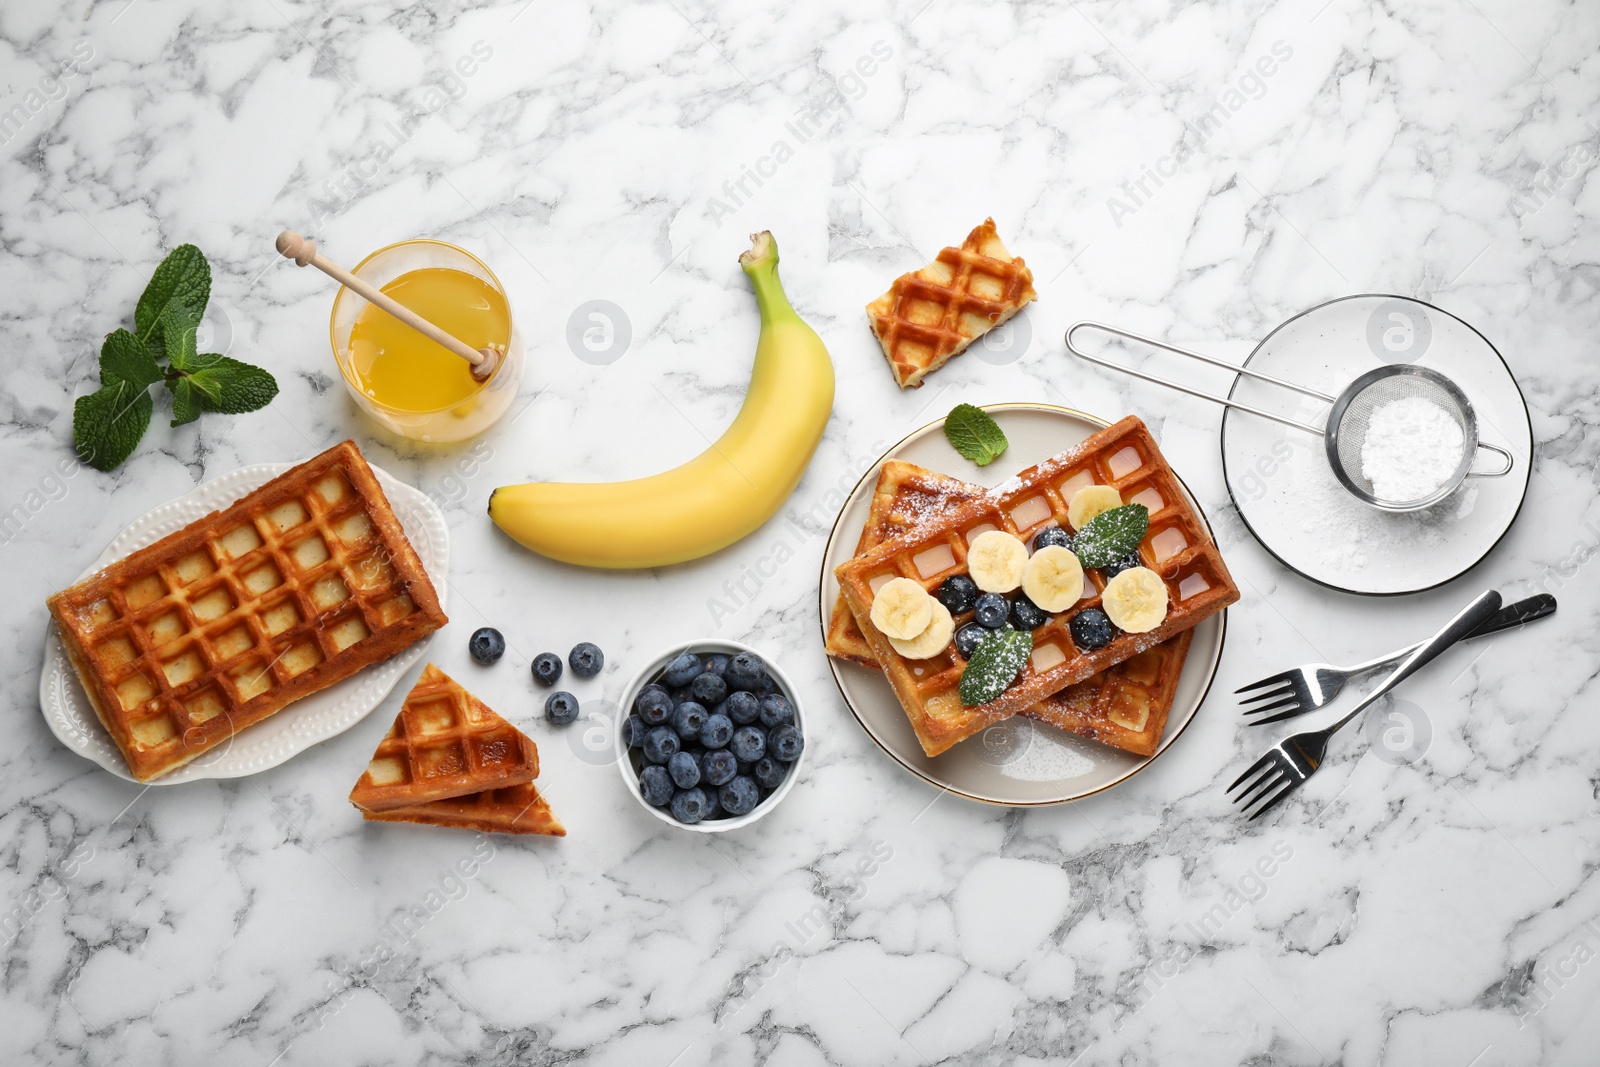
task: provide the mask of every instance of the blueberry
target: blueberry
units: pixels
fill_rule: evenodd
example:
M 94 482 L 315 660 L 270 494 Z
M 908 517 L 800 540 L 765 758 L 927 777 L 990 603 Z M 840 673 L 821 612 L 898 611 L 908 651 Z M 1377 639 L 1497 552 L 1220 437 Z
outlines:
M 701 728 L 709 716 L 707 709 L 702 705 L 693 701 L 685 701 L 675 708 L 672 717 L 672 727 L 683 741 L 693 741 L 698 738 Z
M 1106 614 L 1098 608 L 1089 608 L 1076 614 L 1070 621 L 1069 628 L 1074 641 L 1080 648 L 1089 651 L 1100 649 L 1110 642 L 1113 636 L 1112 624 Z
M 725 681 L 718 675 L 708 671 L 696 677 L 689 685 L 689 693 L 695 701 L 709 707 L 720 703 L 727 695 L 728 689 Z
M 753 769 L 756 762 L 739 760 L 736 762 L 737 774 L 744 776 L 749 776 L 753 775 Z
M 683 751 L 679 751 L 671 756 L 666 765 L 668 772 L 676 786 L 683 789 L 691 788 L 699 784 L 701 777 L 700 765 L 693 754 Z
M 701 662 L 693 653 L 685 652 L 674 658 L 666 667 L 661 680 L 669 687 L 675 688 L 686 686 L 696 677 L 704 671 Z
M 575 675 L 580 678 L 592 678 L 600 672 L 604 664 L 604 655 L 599 647 L 589 642 L 582 642 L 575 646 L 569 654 L 568 661 Z
M 778 686 L 776 680 L 764 669 L 761 674 L 754 692 L 763 696 L 772 694 L 778 692 Z
M 642 688 L 636 699 L 636 709 L 646 723 L 653 726 L 665 723 L 670 716 L 674 706 L 670 695 L 659 685 L 651 684 Z
M 782 782 L 788 772 L 787 766 L 770 757 L 765 757 L 754 764 L 752 773 L 756 782 L 765 789 L 770 790 L 776 789 Z
M 954 639 L 958 653 L 965 659 L 970 659 L 974 650 L 981 641 L 990 631 L 976 622 L 968 622 L 962 626 L 955 632 Z
M 640 747 L 649 728 L 642 718 L 637 715 L 631 715 L 624 721 L 622 738 L 625 747 L 630 749 Z
M 725 675 L 725 680 L 731 689 L 738 690 L 753 691 L 759 689 L 765 676 L 765 664 L 759 656 L 748 652 L 741 652 L 732 657 Z
M 725 714 L 713 713 L 705 719 L 701 726 L 698 737 L 700 744 L 709 749 L 717 749 L 725 747 L 731 739 L 734 729 L 734 724 Z
M 936 593 L 938 600 L 955 616 L 970 609 L 979 595 L 976 585 L 970 578 L 964 575 L 953 575 L 942 582 Z
M 756 721 L 759 714 L 759 698 L 747 691 L 735 691 L 719 707 L 720 711 L 736 724 L 747 725 Z
M 644 767 L 640 774 L 639 781 L 641 793 L 646 803 L 656 807 L 666 806 L 671 800 L 675 791 L 672 781 L 665 767 L 655 765 L 649 765 Z
M 705 672 L 721 677 L 725 675 L 729 665 L 730 657 L 724 654 L 712 654 L 703 658 Z
M 799 758 L 804 746 L 803 737 L 799 730 L 792 725 L 785 724 L 772 731 L 769 737 L 769 749 L 780 760 L 786 763 L 790 763 Z
M 1004 596 L 992 592 L 983 594 L 977 598 L 974 609 L 976 621 L 988 629 L 998 629 L 1005 625 L 1011 606 Z
M 553 653 L 546 652 L 538 654 L 533 660 L 531 669 L 535 680 L 545 686 L 552 686 L 560 679 L 563 669 L 563 665 L 561 659 Z
M 682 748 L 679 736 L 667 726 L 655 726 L 647 733 L 642 746 L 645 759 L 652 763 L 663 764 Z
M 756 782 L 746 776 L 737 776 L 728 783 L 720 787 L 718 796 L 721 807 L 731 815 L 738 816 L 746 814 L 754 810 L 761 798 Z
M 703 781 L 712 786 L 719 786 L 731 780 L 738 772 L 738 763 L 732 753 L 725 749 L 716 749 L 706 752 L 701 758 L 700 764 Z
M 545 717 L 552 725 L 563 726 L 570 724 L 577 718 L 579 711 L 579 703 L 573 695 L 564 691 L 557 691 L 546 700 L 544 709 Z
M 752 763 L 759 760 L 766 754 L 767 734 L 756 726 L 744 726 L 735 731 L 729 747 L 734 756 L 742 762 Z
M 710 813 L 711 805 L 708 796 L 702 789 L 695 787 L 678 792 L 671 800 L 671 813 L 678 821 L 688 824 L 693 824 L 703 820 Z
M 794 711 L 789 701 L 779 693 L 761 697 L 759 708 L 759 716 L 761 724 L 769 729 L 794 721 Z
M 1072 538 L 1061 526 L 1048 526 L 1033 537 L 1032 551 L 1036 552 L 1043 548 L 1053 546 L 1062 547 L 1072 550 Z
M 1142 561 L 1136 548 L 1124 557 L 1103 568 L 1099 568 L 1101 575 L 1107 580 L 1126 570 L 1142 566 Z
M 1013 625 L 1020 630 L 1031 631 L 1039 628 L 1049 621 L 1050 615 L 1033 603 L 1025 593 L 1019 591 L 1012 602 L 1010 615 Z
M 474 631 L 469 640 L 469 653 L 476 662 L 485 665 L 493 664 L 503 656 L 506 646 L 502 634 L 496 629 L 485 627 Z

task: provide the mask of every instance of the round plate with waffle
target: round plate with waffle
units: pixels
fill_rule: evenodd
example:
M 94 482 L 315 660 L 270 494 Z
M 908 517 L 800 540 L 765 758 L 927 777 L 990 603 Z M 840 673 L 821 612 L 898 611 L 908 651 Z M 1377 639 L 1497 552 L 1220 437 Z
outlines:
M 1067 408 L 1035 404 L 1005 404 L 986 407 L 1010 442 L 1004 454 L 983 468 L 954 452 L 937 421 L 910 434 L 869 469 L 842 509 L 825 549 L 820 611 L 831 669 L 844 699 L 868 734 L 902 766 L 933 784 L 971 799 L 1005 805 L 1050 805 L 1087 796 L 1129 778 L 1173 743 L 1201 706 L 1220 660 L 1227 606 L 1239 597 L 1203 514 L 1140 420 L 1131 417 L 1113 424 Z M 1169 607 L 1162 621 L 1144 633 L 1113 632 L 1101 643 L 1082 648 L 1074 635 L 1073 618 L 1100 612 L 1111 571 L 1084 568 L 1082 598 L 1032 629 L 1032 653 L 1005 692 L 982 706 L 965 706 L 957 687 L 967 663 L 958 639 L 932 657 L 909 659 L 870 619 L 875 593 L 896 578 L 910 579 L 936 594 L 951 577 L 969 576 L 969 548 L 996 529 L 1032 545 L 1040 532 L 1055 526 L 1077 533 L 1068 513 L 1073 496 L 1088 486 L 1111 487 L 1125 504 L 1145 504 L 1150 523 L 1137 548 L 1139 562 L 1166 585 Z M 955 614 L 956 633 L 973 619 L 972 611 Z

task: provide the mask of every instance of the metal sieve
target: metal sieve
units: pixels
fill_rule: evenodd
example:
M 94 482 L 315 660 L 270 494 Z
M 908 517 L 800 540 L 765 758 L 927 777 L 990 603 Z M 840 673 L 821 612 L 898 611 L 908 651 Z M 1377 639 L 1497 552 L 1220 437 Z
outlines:
M 1509 450 L 1478 440 L 1476 419 L 1470 401 L 1457 385 L 1438 371 L 1414 365 L 1388 364 L 1359 375 L 1337 397 L 1148 337 L 1092 321 L 1080 321 L 1066 330 L 1065 341 L 1068 351 L 1085 361 L 1324 437 L 1326 457 L 1338 482 L 1360 501 L 1385 511 L 1406 512 L 1429 507 L 1451 495 L 1467 477 L 1500 477 L 1510 472 L 1515 464 Z M 1423 397 L 1446 412 L 1462 430 L 1462 455 L 1450 477 L 1428 494 L 1408 501 L 1376 496 L 1372 482 L 1362 473 L 1362 452 L 1374 413 L 1390 403 L 1409 397 Z M 1081 329 L 1096 330 L 1217 366 L 1330 404 L 1327 422 L 1318 427 L 1218 395 L 1211 394 L 1088 354 L 1073 343 L 1073 335 Z M 1499 454 L 1505 463 L 1499 469 L 1473 470 L 1479 448 Z

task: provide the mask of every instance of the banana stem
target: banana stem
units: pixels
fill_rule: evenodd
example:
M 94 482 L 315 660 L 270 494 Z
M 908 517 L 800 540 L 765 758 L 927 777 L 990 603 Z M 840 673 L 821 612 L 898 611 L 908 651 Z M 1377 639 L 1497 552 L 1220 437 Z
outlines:
M 769 230 L 751 235 L 752 247 L 739 257 L 741 266 L 750 279 L 757 299 L 760 316 L 765 324 L 785 319 L 799 319 L 788 300 L 777 272 L 778 258 L 777 244 Z

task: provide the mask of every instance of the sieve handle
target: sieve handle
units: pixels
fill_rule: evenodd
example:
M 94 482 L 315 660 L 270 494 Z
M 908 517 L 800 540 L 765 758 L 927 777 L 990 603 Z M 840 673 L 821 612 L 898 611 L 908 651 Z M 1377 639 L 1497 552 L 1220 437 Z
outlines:
M 1514 466 L 1514 458 L 1508 450 L 1486 442 L 1478 441 L 1477 448 L 1487 449 L 1500 455 L 1504 461 L 1504 466 L 1497 470 L 1469 470 L 1467 477 L 1500 477 L 1510 473 Z
M 1335 398 L 1311 389 L 1202 354 L 1101 323 L 1085 320 L 1074 324 L 1065 333 L 1065 344 L 1068 351 L 1082 360 L 1199 398 L 1205 399 L 1320 436 L 1325 436 L 1325 428 L 1311 425 L 1224 397 L 1202 391 L 1088 354 L 1073 343 L 1073 334 L 1080 329 L 1097 330 L 1192 358 L 1307 395 L 1332 405 Z

